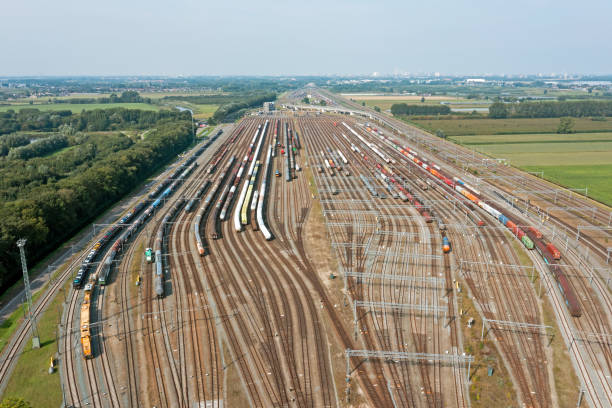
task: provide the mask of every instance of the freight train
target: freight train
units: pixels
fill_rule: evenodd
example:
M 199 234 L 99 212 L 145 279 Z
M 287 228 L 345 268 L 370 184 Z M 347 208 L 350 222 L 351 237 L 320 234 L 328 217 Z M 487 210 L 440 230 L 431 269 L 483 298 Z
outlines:
M 542 257 L 548 266 L 551 274 L 554 278 L 560 291 L 563 296 L 566 305 L 572 316 L 577 317 L 581 317 L 581 308 L 577 298 L 565 274 L 559 265 L 560 253 L 552 243 L 547 243 L 542 239 L 543 237 L 539 231 L 533 227 L 529 227 L 526 232 L 535 243 L 535 249 Z
M 89 359 L 93 358 L 92 344 L 91 340 L 90 319 L 91 296 L 92 294 L 92 285 L 87 284 L 85 288 L 84 299 L 81 305 L 80 324 L 80 338 L 83 352 L 83 356 L 85 359 Z
M 130 223 L 133 219 L 147 204 L 149 200 L 144 200 L 136 205 L 136 206 L 121 218 L 117 223 L 107 230 L 103 236 L 95 243 L 90 252 L 82 263 L 73 281 L 73 288 L 80 288 L 87 280 L 88 274 L 96 258 L 101 254 L 103 249 L 114 236 L 126 225 Z
M 222 133 L 220 129 L 213 137 L 197 150 L 182 165 L 177 167 L 170 176 L 161 183 L 149 194 L 148 198 L 140 202 L 114 225 L 106 231 L 102 238 L 97 241 L 82 264 L 73 282 L 74 288 L 80 288 L 87 279 L 87 275 L 93 262 L 112 238 L 125 228 L 124 232 L 120 236 L 114 243 L 102 267 L 98 281 L 101 286 L 107 284 L 113 263 L 125 244 L 129 242 L 130 238 L 134 237 L 139 229 L 154 213 L 190 174 L 197 167 L 196 158 Z M 80 332 L 83 355 L 85 359 L 93 358 L 90 324 L 91 299 L 96 281 L 93 279 L 85 285 L 84 298 L 81 308 L 80 321 Z M 179 211 L 185 200 L 180 198 L 170 212 L 162 221 L 162 231 L 166 228 L 169 221 Z M 157 295 L 163 294 L 163 288 L 160 284 L 161 280 L 156 279 L 155 286 Z M 153 257 L 151 248 L 147 248 L 147 262 L 151 262 Z M 161 262 L 161 251 L 155 250 L 155 260 Z M 156 273 L 159 277 L 158 271 L 162 270 L 156 266 Z M 137 215 L 146 207 L 142 214 Z
M 103 237 L 98 240 L 94 245 L 92 249 L 83 262 L 73 281 L 73 287 L 80 288 L 87 280 L 87 276 L 96 258 L 101 254 L 103 249 L 108 243 L 112 239 L 125 227 L 132 222 L 125 233 L 115 242 L 111 250 L 111 254 L 107 257 L 99 278 L 99 284 L 105 284 L 112 265 L 123 244 L 154 211 L 163 204 L 163 202 L 194 170 L 197 166 L 196 159 L 222 132 L 220 129 L 213 137 L 197 150 L 183 163 L 175 168 L 168 178 L 163 180 L 154 190 L 149 193 L 148 200 L 144 200 L 139 203 L 130 211 L 121 218 L 117 223 L 107 230 Z M 156 199 L 138 220 L 133 221 L 140 212 L 152 199 Z
M 422 168 L 450 188 L 477 205 L 511 231 L 523 244 L 528 249 L 536 249 L 548 265 L 551 273 L 557 284 L 571 315 L 575 317 L 581 317 L 581 309 L 576 296 L 566 276 L 557 262 L 562 257 L 560 252 L 551 242 L 545 242 L 542 234 L 533 227 L 523 229 L 512 216 L 503 214 L 500 208 L 493 204 L 480 199 L 481 192 L 456 177 L 451 179 L 444 172 L 441 167 L 435 164 L 429 164 L 425 158 L 409 147 L 401 146 L 397 142 L 381 135 L 377 135 L 384 142 L 405 156 L 414 164 Z M 483 221 L 479 221 L 478 226 L 484 225 Z

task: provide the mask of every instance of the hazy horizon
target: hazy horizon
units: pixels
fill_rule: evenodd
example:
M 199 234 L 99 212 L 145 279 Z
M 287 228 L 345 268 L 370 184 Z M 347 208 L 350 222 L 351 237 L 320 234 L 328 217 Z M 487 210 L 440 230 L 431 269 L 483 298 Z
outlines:
M 609 17 L 612 13 L 612 3 L 598 0 L 581 9 L 566 1 L 541 1 L 536 5 L 523 0 L 508 4 L 498 1 L 439 2 L 435 5 L 390 1 L 373 4 L 364 0 L 327 2 L 317 0 L 307 3 L 266 0 L 255 3 L 242 0 L 229 3 L 205 3 L 194 0 L 178 0 L 168 7 L 163 3 L 139 0 L 124 2 L 116 0 L 93 4 L 72 0 L 61 0 L 51 3 L 39 0 L 15 2 L 5 5 L 0 35 L 5 39 L 0 45 L 0 77 L 36 76 L 266 76 L 369 75 L 375 72 L 385 75 L 413 73 L 439 72 L 443 75 L 475 75 L 564 74 L 604 75 L 612 73 L 612 46 L 609 41 Z

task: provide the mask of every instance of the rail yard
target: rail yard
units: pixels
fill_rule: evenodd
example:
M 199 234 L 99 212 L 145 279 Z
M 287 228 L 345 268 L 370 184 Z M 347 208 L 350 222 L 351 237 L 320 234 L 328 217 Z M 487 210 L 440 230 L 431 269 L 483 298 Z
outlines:
M 48 291 L 51 297 L 67 278 L 72 282 L 62 314 L 59 353 L 61 379 L 66 406 L 151 407 L 335 407 L 339 406 L 468 407 L 474 403 L 470 387 L 477 367 L 487 366 L 466 349 L 462 316 L 478 320 L 469 330 L 492 341 L 511 380 L 518 407 L 557 407 L 551 342 L 563 343 L 580 384 L 574 395 L 594 407 L 612 406 L 612 305 L 609 264 L 610 213 L 596 203 L 385 116 L 323 91 L 310 89 L 327 102 L 325 110 L 298 104 L 304 91 L 291 94 L 283 110 L 248 117 L 220 129 L 180 157 L 113 224 L 103 225 L 86 249 Z M 28 336 L 25 325 L 3 354 L 0 373 L 5 380 Z M 551 304 L 560 336 L 553 337 L 543 315 L 543 300 Z M 473 309 L 463 306 L 464 295 L 472 301 Z M 42 297 L 36 313 L 49 301 Z

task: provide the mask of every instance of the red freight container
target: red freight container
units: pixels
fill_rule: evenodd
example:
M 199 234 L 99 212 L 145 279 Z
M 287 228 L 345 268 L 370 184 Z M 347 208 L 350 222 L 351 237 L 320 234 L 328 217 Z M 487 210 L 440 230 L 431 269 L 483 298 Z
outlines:
M 485 225 L 484 221 L 480 220 L 479 222 L 478 220 L 478 226 L 483 226 Z
M 517 235 L 518 229 L 516 225 L 511 221 L 509 219 L 506 223 L 506 227 L 507 227 L 511 230 L 514 235 Z
M 542 233 L 540 231 L 533 227 L 528 227 L 528 230 L 532 232 L 535 236 L 536 238 L 541 239 L 542 237 Z
M 550 252 L 552 255 L 554 259 L 559 260 L 561 259 L 561 255 L 559 250 L 551 243 L 547 243 L 546 247 Z
M 517 237 L 520 239 L 522 239 L 524 235 L 525 237 L 525 233 L 522 229 L 518 229 L 518 232 Z

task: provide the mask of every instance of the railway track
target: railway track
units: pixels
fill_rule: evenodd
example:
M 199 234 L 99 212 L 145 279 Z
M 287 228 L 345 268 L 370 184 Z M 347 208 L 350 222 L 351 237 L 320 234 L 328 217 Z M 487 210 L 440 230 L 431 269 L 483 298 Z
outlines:
M 94 341 L 99 358 L 82 362 L 77 336 L 78 328 L 79 291 L 71 291 L 64 318 L 66 335 L 62 343 L 68 399 L 75 406 L 85 401 L 96 406 L 190 406 L 194 404 L 311 407 L 340 405 L 330 353 L 330 342 L 323 318 L 329 318 L 337 344 L 346 349 L 386 350 L 438 354 L 462 354 L 463 343 L 454 284 L 459 278 L 457 268 L 460 260 L 482 260 L 492 264 L 521 264 L 513 246 L 514 237 L 491 227 L 484 211 L 447 200 L 449 193 L 440 186 L 421 191 L 427 176 L 415 170 L 400 153 L 384 144 L 378 146 L 382 154 L 394 160 L 393 171 L 419 200 L 435 202 L 433 217 L 449 224 L 473 224 L 483 218 L 488 224 L 471 235 L 451 227 L 444 232 L 454 245 L 451 254 L 442 256 L 441 232 L 435 223 L 428 223 L 411 203 L 371 196 L 359 176 L 365 176 L 375 190 L 388 194 L 373 165 L 380 159 L 369 151 L 367 158 L 352 149 L 353 145 L 367 151 L 367 146 L 353 136 L 345 137 L 333 121 L 345 121 L 367 141 L 380 142 L 352 119 L 327 116 L 291 118 L 283 115 L 271 117 L 268 129 L 260 117 L 243 120 L 243 133 L 223 151 L 225 156 L 218 161 L 220 150 L 205 161 L 172 196 L 124 252 L 117 270 L 117 289 L 110 285 L 96 292 Z M 354 358 L 349 362 L 365 399 L 374 406 L 408 406 L 423 407 L 470 406 L 466 368 L 434 361 L 414 364 L 375 360 L 364 362 Z M 312 215 L 312 199 L 306 172 L 297 171 L 297 166 L 311 169 L 326 217 L 328 238 L 334 243 L 342 270 L 401 277 L 402 281 L 387 283 L 379 277 L 346 277 L 347 295 L 354 300 L 403 305 L 430 305 L 432 310 L 444 310 L 449 319 L 443 320 L 441 313 L 357 308 L 357 336 L 352 339 L 350 323 L 342 320 L 308 252 L 305 229 Z M 277 154 L 268 173 L 267 224 L 276 239 L 266 242 L 254 227 L 255 211 L 247 211 L 247 224 L 237 233 L 232 222 L 221 221 L 214 204 L 227 199 L 228 215 L 240 210 L 238 196 L 226 195 L 244 156 L 248 165 L 264 158 L 272 139 L 275 122 L 283 145 L 288 135 L 299 134 L 302 147 L 291 152 L 291 161 Z M 541 324 L 540 303 L 534 283 L 523 275 L 491 272 L 485 262 L 464 275 L 478 312 L 487 318 Z M 535 407 L 553 406 L 545 337 L 536 332 L 508 331 L 492 325 L 489 331 L 509 370 L 522 404 Z M 581 298 L 582 318 L 569 317 L 549 275 L 541 273 L 564 334 L 610 332 L 610 293 L 600 280 L 590 281 L 579 270 L 589 263 L 573 248 L 564 253 L 572 285 Z M 200 228 L 206 255 L 199 256 L 192 227 L 198 213 L 181 211 L 167 229 L 162 245 L 167 297 L 156 298 L 151 265 L 141 266 L 142 284 L 136 299 L 129 289 L 131 271 L 141 256 L 137 251 L 139 241 L 152 248 L 162 219 L 179 199 L 193 196 L 205 180 L 210 182 L 212 205 L 202 214 Z M 606 375 L 612 368 L 612 353 L 606 343 L 572 341 L 571 353 L 580 376 L 586 383 L 593 406 L 605 406 L 612 385 Z M 259 125 L 266 130 L 258 158 L 248 146 Z M 420 287 L 417 280 L 439 278 L 440 287 Z M 232 175 L 218 181 L 231 156 L 238 158 L 227 171 Z M 587 234 L 595 258 L 601 259 L 597 241 Z M 603 223 L 603 212 L 590 217 L 593 225 Z M 236 186 L 239 193 L 250 179 L 244 175 Z M 539 270 L 545 270 L 537 256 L 529 254 Z M 231 371 L 240 379 L 225 385 Z M 335 165 L 326 167 L 324 157 L 333 159 Z M 210 163 L 216 162 L 218 170 L 211 174 Z M 261 171 L 252 189 L 259 189 Z M 269 177 L 278 170 L 284 177 Z M 453 151 L 442 146 L 437 153 Z M 115 332 L 105 322 L 113 320 Z M 115 313 L 110 304 L 118 300 Z M 447 167 L 461 174 L 455 165 Z M 421 254 L 414 259 L 405 254 Z
M 595 362 L 592 358 L 586 357 L 586 362 L 584 354 L 578 348 L 569 347 L 573 354 L 574 363 L 582 379 L 584 386 L 587 390 L 587 395 L 591 403 L 595 406 L 606 406 L 610 399 L 610 393 L 605 389 L 609 388 L 609 378 L 604 379 L 599 373 L 609 371 L 605 363 Z M 454 154 L 458 157 L 467 156 L 462 148 L 444 143 L 425 133 L 419 130 L 415 130 L 404 124 L 398 124 L 397 128 L 401 128 L 406 134 L 412 135 L 414 141 L 417 136 L 422 140 L 426 140 L 424 144 L 429 146 L 430 150 L 427 156 L 434 155 L 445 154 L 449 157 Z M 609 302 L 609 295 L 602 286 L 602 280 L 593 279 L 594 284 L 590 283 L 594 288 L 586 288 L 583 283 L 573 281 L 578 280 L 584 281 L 586 278 L 578 273 L 570 277 L 574 288 L 578 287 L 587 292 L 585 299 L 600 305 L 593 310 L 596 316 L 606 309 Z M 574 242 L 568 249 L 567 242 L 565 247 L 574 257 L 573 259 L 579 258 L 579 253 L 582 257 L 579 263 L 589 269 L 589 265 L 584 262 L 586 258 L 584 248 L 591 249 L 593 256 L 590 257 L 589 262 L 600 266 L 605 259 L 605 254 L 602 250 L 601 244 L 597 250 L 597 244 L 593 242 L 594 238 L 590 236 L 589 231 L 583 231 L 585 238 L 581 239 L 582 244 L 587 245 L 580 250 L 581 242 Z M 549 292 L 556 308 L 557 317 L 560 321 L 563 335 L 568 346 L 574 343 L 574 334 L 575 329 L 565 314 L 564 308 L 557 298 L 558 294 L 553 292 L 552 285 L 547 281 L 549 288 Z M 602 212 L 598 208 L 593 217 L 591 213 L 583 214 L 571 214 L 574 220 L 578 219 L 580 223 L 588 223 L 606 226 L 609 222 L 610 216 L 607 212 Z M 564 239 L 573 232 L 578 232 L 572 226 L 577 221 L 566 222 L 568 221 L 555 217 L 551 217 L 551 221 L 556 225 L 557 231 L 562 230 L 566 232 L 563 234 L 558 234 Z M 486 177 L 489 171 L 515 177 L 519 174 L 516 170 L 501 166 L 493 166 L 484 172 L 483 177 Z M 529 187 L 534 189 L 539 188 L 541 189 L 551 185 L 547 182 L 530 176 L 522 176 L 530 182 Z M 568 204 L 579 205 L 590 204 L 587 200 L 576 197 L 572 197 L 573 202 L 571 204 L 569 199 L 564 203 Z M 553 200 L 556 201 L 553 197 L 540 197 L 541 199 L 554 205 Z M 607 347 L 605 341 L 600 342 L 593 347 L 596 348 L 600 346 Z M 552 229 L 552 234 L 553 240 L 555 235 L 553 227 L 549 229 L 545 229 L 549 234 Z M 604 356 L 607 354 L 594 352 L 592 356 Z M 494 186 L 500 183 L 487 181 L 488 185 Z M 560 211 L 568 216 L 572 211 Z M 589 364 L 595 369 L 584 369 Z M 591 375 L 598 377 L 593 382 Z M 536 262 L 541 267 L 542 262 Z M 600 324 L 599 328 L 606 328 Z M 546 274 L 541 276 L 548 278 Z M 471 157 L 477 156 L 472 153 Z M 601 303 L 607 306 L 602 307 Z M 564 245 L 559 245 L 562 249 Z M 452 161 L 449 165 L 453 166 Z M 591 347 L 588 344 L 586 348 Z

